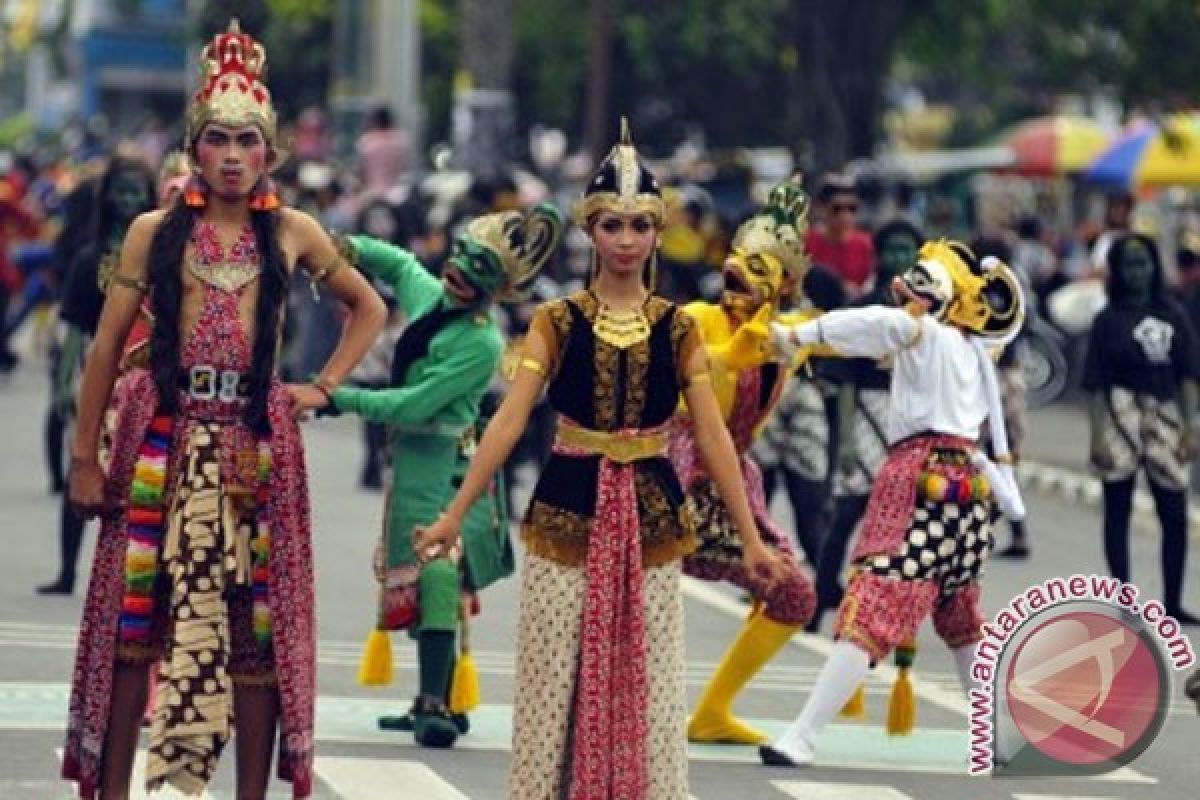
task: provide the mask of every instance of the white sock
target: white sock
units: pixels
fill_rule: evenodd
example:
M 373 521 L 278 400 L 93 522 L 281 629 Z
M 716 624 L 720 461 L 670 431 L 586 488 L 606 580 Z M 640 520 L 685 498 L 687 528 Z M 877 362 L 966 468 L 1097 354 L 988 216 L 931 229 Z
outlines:
M 837 714 L 865 679 L 869 670 L 869 656 L 862 648 L 845 641 L 837 641 L 817 678 L 814 689 L 800 714 L 787 729 L 780 741 L 785 744 L 798 738 L 811 747 L 822 730 Z
M 970 690 L 976 687 L 976 683 L 971 673 L 977 647 L 975 643 L 951 649 L 955 660 L 958 677 L 965 693 L 970 699 Z

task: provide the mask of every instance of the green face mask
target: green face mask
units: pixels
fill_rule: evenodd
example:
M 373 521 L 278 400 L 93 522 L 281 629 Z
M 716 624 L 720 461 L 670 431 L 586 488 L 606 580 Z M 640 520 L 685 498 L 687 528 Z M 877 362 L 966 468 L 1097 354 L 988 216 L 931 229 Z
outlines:
M 491 250 L 481 245 L 470 237 L 460 235 L 455 241 L 449 260 L 453 264 L 460 270 L 470 283 L 486 296 L 493 296 L 502 286 L 505 279 L 505 272 L 497 255 Z
M 909 236 L 899 235 L 894 235 L 886 238 L 878 255 L 878 283 L 889 283 L 893 277 L 903 274 L 916 263 L 918 248 L 917 244 Z
M 131 221 L 139 214 L 149 208 L 150 199 L 143 185 L 131 176 L 125 175 L 118 175 L 111 184 L 106 200 L 111 204 L 119 219 L 127 222 Z
M 1153 285 L 1155 268 L 1152 255 L 1143 243 L 1133 240 L 1125 246 L 1118 264 L 1123 284 L 1130 299 L 1140 302 L 1148 301 Z

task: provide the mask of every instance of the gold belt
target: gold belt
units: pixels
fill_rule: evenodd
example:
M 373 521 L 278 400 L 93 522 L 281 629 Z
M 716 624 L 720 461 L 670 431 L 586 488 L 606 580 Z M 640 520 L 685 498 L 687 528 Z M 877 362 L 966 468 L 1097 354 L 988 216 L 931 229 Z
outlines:
M 655 457 L 666 456 L 668 437 L 665 431 L 642 431 L 630 430 L 615 432 L 600 431 L 581 427 L 560 421 L 557 427 L 555 444 L 602 456 L 617 463 L 626 464 Z

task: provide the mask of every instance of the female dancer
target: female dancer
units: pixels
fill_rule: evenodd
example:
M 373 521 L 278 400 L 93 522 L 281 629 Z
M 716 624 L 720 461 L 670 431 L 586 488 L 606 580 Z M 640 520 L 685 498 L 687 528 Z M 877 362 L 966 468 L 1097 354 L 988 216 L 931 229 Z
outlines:
M 587 289 L 542 305 L 534 315 L 514 385 L 485 433 L 462 487 L 439 520 L 420 534 L 417 551 L 432 559 L 455 545 L 462 518 L 516 443 L 544 387 L 561 419 L 551 457 L 537 485 L 522 528 L 527 554 L 522 577 L 510 797 L 524 800 L 682 799 L 688 797 L 679 559 L 696 545 L 690 512 L 667 455 L 667 424 L 683 391 L 695 423 L 699 448 L 742 537 L 746 569 L 773 583 L 780 565 L 759 537 L 742 485 L 736 454 L 711 388 L 703 344 L 693 319 L 646 289 L 664 209 L 658 183 L 640 161 L 623 124 L 622 139 L 588 183 L 575 215 L 595 245 L 594 275 Z

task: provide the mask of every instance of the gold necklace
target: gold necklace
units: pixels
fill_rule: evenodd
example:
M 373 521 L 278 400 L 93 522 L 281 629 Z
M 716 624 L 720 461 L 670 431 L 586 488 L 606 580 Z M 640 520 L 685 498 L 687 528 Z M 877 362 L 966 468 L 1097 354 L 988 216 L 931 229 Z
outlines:
M 650 335 L 650 324 L 644 312 L 644 304 L 634 308 L 616 311 L 598 298 L 599 308 L 593 324 L 593 333 L 598 339 L 619 349 L 624 349 L 648 339 Z

